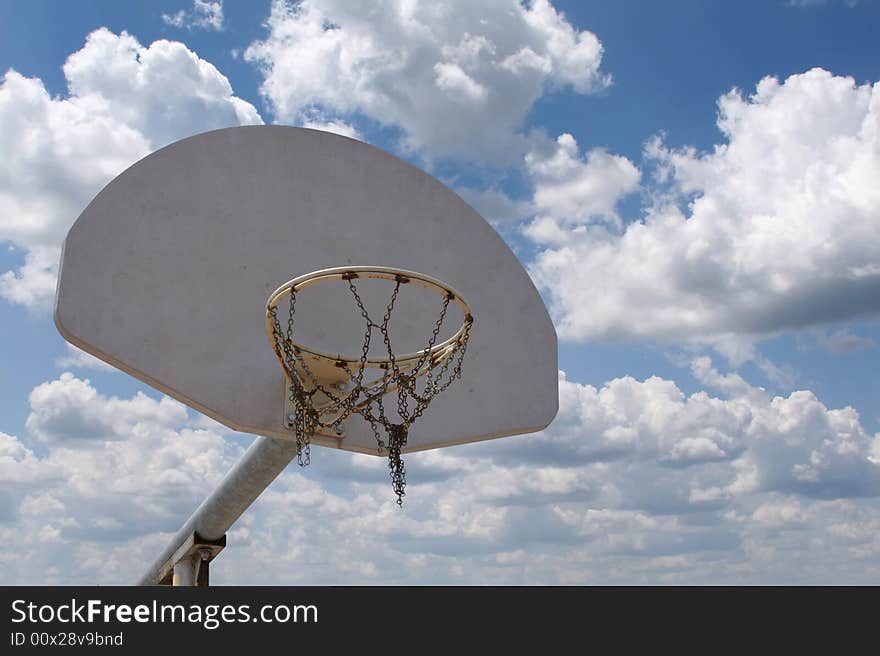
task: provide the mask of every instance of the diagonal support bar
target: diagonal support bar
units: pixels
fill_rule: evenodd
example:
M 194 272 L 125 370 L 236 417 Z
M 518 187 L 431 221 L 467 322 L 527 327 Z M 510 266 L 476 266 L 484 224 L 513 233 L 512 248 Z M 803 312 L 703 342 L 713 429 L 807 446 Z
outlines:
M 257 437 L 242 457 L 231 469 L 217 487 L 202 503 L 184 524 L 156 560 L 137 581 L 138 585 L 157 585 L 167 577 L 177 563 L 188 554 L 195 540 L 199 540 L 207 547 L 225 540 L 225 533 L 244 512 L 285 468 L 297 454 L 296 442 L 265 437 Z

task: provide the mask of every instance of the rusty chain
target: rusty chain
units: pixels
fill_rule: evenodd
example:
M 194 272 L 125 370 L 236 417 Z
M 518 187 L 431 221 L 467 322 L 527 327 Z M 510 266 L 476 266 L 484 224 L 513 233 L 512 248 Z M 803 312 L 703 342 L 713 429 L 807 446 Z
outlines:
M 273 329 L 274 348 L 284 366 L 290 385 L 288 398 L 294 405 L 294 419 L 288 426 L 295 433 L 299 465 L 304 466 L 310 463 L 310 436 L 318 429 L 332 429 L 352 414 L 358 414 L 368 422 L 374 435 L 379 453 L 387 453 L 392 486 L 400 506 L 405 495 L 406 471 L 401 454 L 407 442 L 409 428 L 424 412 L 433 399 L 461 377 L 461 370 L 473 322 L 472 315 L 465 316 L 465 329 L 444 358 L 438 361 L 430 354 L 436 343 L 450 303 L 456 297 L 448 291 L 427 343 L 414 367 L 402 372 L 396 357 L 388 327 L 402 285 L 410 281 L 402 275 L 396 275 L 394 287 L 380 324 L 372 320 L 354 283 L 357 273 L 343 273 L 365 325 L 365 333 L 361 354 L 355 372 L 347 361 L 335 363 L 348 375 L 351 389 L 330 389 L 320 382 L 293 341 L 296 298 L 296 290 L 290 289 L 287 325 L 282 327 L 276 307 L 269 308 Z M 381 333 L 388 361 L 380 378 L 365 383 L 364 379 L 374 328 Z M 397 393 L 396 409 L 400 421 L 394 423 L 387 415 L 382 398 L 393 391 Z M 313 399 L 318 391 L 328 399 L 326 405 L 316 408 Z M 419 379 L 425 379 L 421 390 L 417 389 Z

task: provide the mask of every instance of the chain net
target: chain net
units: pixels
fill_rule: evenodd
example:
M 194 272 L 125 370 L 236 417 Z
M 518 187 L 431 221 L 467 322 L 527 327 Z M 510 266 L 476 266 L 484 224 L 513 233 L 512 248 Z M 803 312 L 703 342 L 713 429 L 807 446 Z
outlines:
M 299 465 L 309 465 L 311 436 L 317 429 L 336 430 L 342 421 L 354 414 L 360 415 L 370 425 L 380 454 L 386 453 L 394 492 L 400 507 L 405 494 L 406 472 L 401 453 L 407 442 L 409 428 L 423 413 L 433 399 L 461 377 L 461 370 L 473 322 L 470 313 L 465 318 L 464 330 L 455 342 L 439 353 L 432 353 L 454 294 L 447 292 L 426 346 L 415 363 L 398 364 L 389 333 L 389 324 L 402 285 L 410 281 L 399 273 L 394 276 L 394 287 L 380 322 L 374 321 L 369 314 L 355 285 L 356 272 L 342 274 L 363 319 L 365 330 L 360 357 L 356 364 L 342 360 L 334 362 L 348 377 L 348 385 L 327 385 L 315 375 L 306 358 L 294 342 L 294 323 L 297 297 L 295 289 L 290 291 L 286 326 L 282 326 L 277 307 L 270 307 L 274 347 L 289 379 L 289 398 L 294 408 L 294 415 L 288 426 L 295 434 Z M 388 360 L 380 365 L 381 376 L 368 381 L 365 377 L 370 348 L 376 331 L 381 335 Z M 385 406 L 385 398 L 396 398 L 397 421 L 390 419 Z M 319 392 L 320 403 L 315 404 Z

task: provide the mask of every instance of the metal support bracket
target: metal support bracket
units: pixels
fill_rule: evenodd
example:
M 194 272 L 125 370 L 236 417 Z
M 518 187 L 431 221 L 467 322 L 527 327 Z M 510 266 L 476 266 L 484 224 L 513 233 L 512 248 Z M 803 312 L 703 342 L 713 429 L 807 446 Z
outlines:
M 289 429 L 293 428 L 296 410 L 296 406 L 290 398 L 290 382 L 286 375 L 283 375 L 284 389 L 283 397 L 284 401 L 282 422 L 285 427 Z M 346 436 L 346 421 L 341 421 L 334 424 L 332 428 L 328 429 L 317 427 L 315 433 L 324 437 L 333 438 L 340 442 Z M 327 397 L 319 393 L 317 397 L 325 399 L 325 405 Z M 335 386 L 343 383 L 326 383 L 331 386 Z M 321 403 L 319 400 L 316 405 L 320 409 Z
M 183 542 L 168 560 L 161 567 L 157 578 L 159 585 L 174 585 L 174 571 L 176 565 L 186 565 L 192 568 L 192 582 L 186 581 L 181 584 L 205 587 L 209 586 L 209 564 L 226 546 L 226 535 L 216 540 L 208 540 L 202 537 L 196 532 Z

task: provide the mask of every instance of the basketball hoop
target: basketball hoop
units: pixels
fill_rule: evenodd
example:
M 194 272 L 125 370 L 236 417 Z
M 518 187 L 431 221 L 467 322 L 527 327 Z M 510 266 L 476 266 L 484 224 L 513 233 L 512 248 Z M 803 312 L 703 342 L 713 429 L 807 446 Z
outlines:
M 319 270 L 296 278 L 279 287 L 267 300 L 266 333 L 286 376 L 287 400 L 293 405 L 285 425 L 295 433 L 300 465 L 309 464 L 311 435 L 317 433 L 342 438 L 344 433 L 343 421 L 355 413 L 371 425 L 379 453 L 388 455 L 392 481 L 398 505 L 402 505 L 405 485 L 405 467 L 400 453 L 406 444 L 409 428 L 423 413 L 434 398 L 461 377 L 461 368 L 473 322 L 473 315 L 461 295 L 445 283 L 420 273 L 387 267 L 354 266 Z M 356 357 L 325 353 L 296 341 L 294 327 L 297 294 L 309 286 L 335 281 L 346 282 L 363 320 L 365 328 L 361 354 Z M 412 353 L 395 354 L 388 327 L 402 285 L 414 284 L 436 293 L 443 299 L 438 317 L 423 349 Z M 370 316 L 354 282 L 359 279 L 382 279 L 394 284 L 381 322 L 376 322 Z M 461 325 L 452 336 L 438 343 L 440 330 L 452 302 L 460 308 L 464 317 Z M 380 332 L 387 356 L 369 357 L 374 330 Z M 396 391 L 397 422 L 388 417 L 383 401 L 385 395 Z M 289 298 L 287 324 L 284 328 L 278 317 L 278 304 Z

